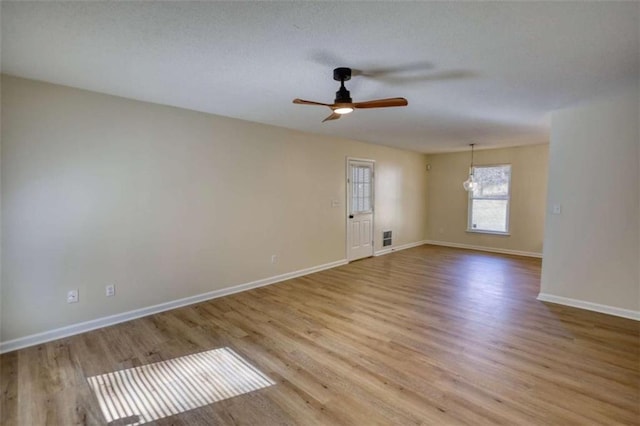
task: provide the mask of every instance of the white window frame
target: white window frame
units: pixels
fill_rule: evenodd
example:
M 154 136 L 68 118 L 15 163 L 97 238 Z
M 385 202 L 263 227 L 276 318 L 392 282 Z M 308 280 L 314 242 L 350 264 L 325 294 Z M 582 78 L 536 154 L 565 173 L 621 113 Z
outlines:
M 507 204 L 506 215 L 505 231 L 496 231 L 476 229 L 472 228 L 472 209 L 473 191 L 469 191 L 468 196 L 467 228 L 466 232 L 472 233 L 491 234 L 493 235 L 510 236 L 510 216 L 511 194 L 511 188 L 512 166 L 510 163 L 504 163 L 502 164 L 494 164 L 474 166 L 474 175 L 476 169 L 481 168 L 500 167 L 509 166 L 510 170 L 509 176 L 508 189 L 506 197 Z M 505 200 L 501 197 L 496 197 L 495 200 Z M 481 198 L 487 200 L 493 200 L 489 197 L 487 198 Z

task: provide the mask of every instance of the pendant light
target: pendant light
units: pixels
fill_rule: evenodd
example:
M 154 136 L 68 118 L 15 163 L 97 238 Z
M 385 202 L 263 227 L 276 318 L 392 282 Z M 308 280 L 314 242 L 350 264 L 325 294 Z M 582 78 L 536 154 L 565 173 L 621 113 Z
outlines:
M 473 161 L 474 147 L 474 143 L 470 144 L 471 148 L 471 164 L 469 170 L 469 175 L 467 180 L 463 182 L 463 186 L 466 191 L 470 192 L 476 189 L 478 185 L 478 184 L 474 179 L 474 172 Z

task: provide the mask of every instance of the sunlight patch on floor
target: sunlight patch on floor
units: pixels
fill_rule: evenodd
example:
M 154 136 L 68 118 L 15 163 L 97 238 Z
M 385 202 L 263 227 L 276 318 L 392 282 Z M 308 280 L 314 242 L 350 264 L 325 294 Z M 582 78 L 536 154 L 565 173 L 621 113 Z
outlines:
M 101 409 L 107 422 L 120 425 L 139 425 L 207 405 L 212 403 L 274 385 L 276 383 L 251 365 L 230 348 L 225 347 L 137 367 L 90 377 L 87 380 L 98 400 Z

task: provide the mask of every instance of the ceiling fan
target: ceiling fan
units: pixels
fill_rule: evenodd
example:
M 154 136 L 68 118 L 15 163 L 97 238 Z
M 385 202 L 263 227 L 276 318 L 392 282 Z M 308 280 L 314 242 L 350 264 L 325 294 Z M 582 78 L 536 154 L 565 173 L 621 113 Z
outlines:
M 295 98 L 292 103 L 304 105 L 317 105 L 329 107 L 332 111 L 331 115 L 324 119 L 323 122 L 338 119 L 344 114 L 352 113 L 356 109 L 378 108 L 407 106 L 408 102 L 405 98 L 399 97 L 374 100 L 362 102 L 353 102 L 349 92 L 344 85 L 344 82 L 351 79 L 352 69 L 344 67 L 340 67 L 333 70 L 333 79 L 340 82 L 340 88 L 336 93 L 336 97 L 333 104 L 329 104 L 318 102 L 299 99 Z

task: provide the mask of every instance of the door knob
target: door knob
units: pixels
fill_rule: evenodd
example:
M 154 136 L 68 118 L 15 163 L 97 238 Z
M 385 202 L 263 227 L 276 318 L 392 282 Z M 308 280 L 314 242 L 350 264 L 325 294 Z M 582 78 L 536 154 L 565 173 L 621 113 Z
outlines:
M 354 217 L 353 213 L 352 215 L 351 213 L 349 216 L 350 219 L 353 219 Z

